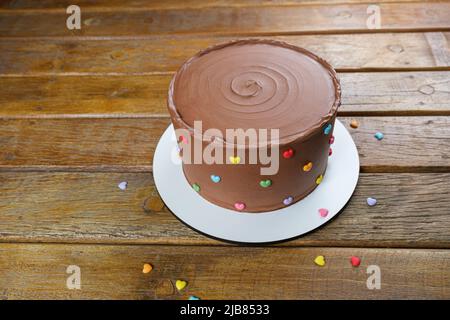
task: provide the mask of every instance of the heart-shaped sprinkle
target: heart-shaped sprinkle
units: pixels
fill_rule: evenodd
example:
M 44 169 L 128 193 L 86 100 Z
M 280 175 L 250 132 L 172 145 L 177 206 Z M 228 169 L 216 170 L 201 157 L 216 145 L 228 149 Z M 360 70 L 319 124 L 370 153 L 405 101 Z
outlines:
M 384 138 L 384 134 L 380 132 L 376 132 L 374 136 L 377 140 L 382 140 Z
M 323 131 L 325 135 L 327 135 L 331 132 L 332 128 L 332 124 L 327 124 L 324 129 Z
M 219 183 L 221 181 L 221 177 L 217 175 L 211 175 L 210 177 L 213 182 L 215 183 Z
M 374 198 L 370 197 L 368 198 L 367 199 L 367 204 L 372 207 L 373 205 L 374 207 L 377 203 L 377 200 Z
M 270 186 L 271 186 L 272 182 L 270 179 L 266 179 L 268 180 L 261 180 L 260 182 L 260 186 L 264 188 L 266 188 Z
M 190 300 L 201 300 L 199 297 L 195 296 L 191 296 L 187 299 Z
M 200 192 L 200 187 L 197 183 L 193 183 L 192 186 L 192 187 L 196 192 Z
M 331 136 L 329 140 L 329 143 L 330 145 L 333 144 L 335 139 L 334 136 Z
M 361 259 L 360 258 L 356 256 L 352 256 L 350 259 L 350 262 L 353 267 L 358 267 L 360 265 L 361 261 Z
M 313 165 L 313 163 L 311 162 L 309 162 L 303 166 L 303 171 L 307 172 L 311 170 Z
M 126 190 L 127 186 L 128 183 L 126 181 L 122 181 L 124 182 L 120 182 L 118 185 L 118 188 L 122 190 Z
M 176 280 L 176 281 L 175 285 L 178 291 L 180 291 L 184 289 L 187 285 L 187 282 L 183 280 Z
M 329 212 L 328 209 L 322 208 L 321 207 L 318 211 L 320 216 L 322 217 L 326 217 L 327 216 Z
M 143 266 L 143 271 L 141 271 L 145 274 L 150 273 L 152 271 L 153 267 L 151 264 L 145 263 Z
M 246 205 L 244 203 L 240 202 L 236 202 L 234 205 L 235 208 L 240 211 L 245 209 Z
M 353 119 L 350 123 L 350 127 L 354 128 L 354 129 L 358 128 L 359 124 L 358 121 L 354 120 Z
M 239 164 L 241 160 L 239 156 L 233 157 L 234 156 L 230 156 L 229 159 L 232 164 Z
M 288 149 L 283 152 L 283 157 L 287 159 L 291 158 L 291 156 L 292 158 L 294 154 L 294 150 L 291 148 Z
M 323 175 L 319 175 L 316 180 L 316 184 L 320 184 L 321 183 L 323 179 Z
M 319 266 L 324 266 L 325 264 L 325 257 L 320 255 L 321 256 L 317 256 L 314 260 L 315 264 Z
M 188 144 L 188 140 L 187 137 L 186 137 L 182 135 L 180 135 L 179 140 L 179 141 L 184 143 L 187 144 Z
M 293 198 L 294 197 L 290 196 L 288 197 L 283 200 L 283 204 L 287 206 L 288 205 L 289 205 L 293 202 Z
M 329 156 L 333 155 L 332 154 L 332 148 L 329 148 Z

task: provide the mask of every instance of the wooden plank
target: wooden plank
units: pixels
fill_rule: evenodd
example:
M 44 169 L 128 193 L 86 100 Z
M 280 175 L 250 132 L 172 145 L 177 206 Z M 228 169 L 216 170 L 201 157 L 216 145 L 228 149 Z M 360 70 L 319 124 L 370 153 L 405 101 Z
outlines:
M 267 0 L 210 0 L 206 1 L 190 0 L 133 0 L 125 2 L 120 0 L 77 0 L 77 5 L 84 10 L 92 8 L 106 10 L 127 10 L 134 9 L 139 10 L 146 9 L 177 9 L 194 8 L 217 7 L 238 7 L 261 6 L 290 6 L 327 4 L 358 3 L 365 2 L 360 0 Z M 40 9 L 45 10 L 66 8 L 74 3 L 70 0 L 43 0 L 39 1 L 29 0 L 8 0 L 0 2 L 0 9 L 8 9 L 21 10 Z M 419 2 L 419 0 L 378 0 L 377 3 L 385 3 L 394 2 L 398 3 L 405 2 Z M 420 1 L 421 2 L 431 2 L 430 0 Z
M 191 294 L 206 299 L 401 299 L 450 299 L 450 250 L 440 250 L 317 248 L 273 248 L 229 247 L 220 249 L 208 247 L 61 245 L 1 244 L 0 248 L 2 277 L 0 277 L 1 298 L 13 299 L 187 299 Z M 69 275 L 65 271 L 70 264 L 80 267 L 81 290 L 69 290 L 65 284 Z M 369 290 L 367 286 L 369 265 L 379 266 L 381 289 Z M 174 283 L 178 278 L 188 281 L 188 286 L 180 293 L 174 287 Z M 324 267 L 318 267 L 312 262 L 318 254 L 324 255 L 327 263 Z M 361 256 L 362 262 L 359 268 L 350 266 L 349 258 L 353 255 Z M 149 261 L 155 266 L 151 274 L 142 274 L 142 265 Z
M 90 40 L 62 39 L 40 40 L 0 40 L 0 75 L 16 76 L 27 75 L 71 75 L 104 74 L 110 75 L 173 72 L 178 69 L 185 60 L 200 50 L 217 43 L 229 41 L 233 37 L 158 37 Z M 381 34 L 326 35 L 315 35 L 270 37 L 309 49 L 327 60 L 339 71 L 434 69 L 445 68 L 450 70 L 450 64 L 440 59 L 435 59 L 433 48 L 445 46 L 450 33 L 442 33 L 441 45 L 438 38 L 434 40 L 432 48 L 427 38 L 427 33 L 411 33 Z
M 170 122 L 169 118 L 74 119 L 60 119 L 0 119 L 0 170 L 80 170 L 84 171 L 101 170 L 115 170 L 150 171 L 153 154 L 158 140 Z M 361 124 L 358 129 L 350 129 L 359 151 L 362 172 L 448 172 L 450 168 L 450 160 L 448 153 L 450 146 L 450 117 L 354 117 Z M 374 135 L 378 130 L 386 134 L 382 141 L 375 140 Z M 352 118 L 340 118 L 347 127 Z
M 97 243 L 171 244 L 186 245 L 218 245 L 223 243 L 201 235 L 178 221 L 168 210 L 158 195 L 150 173 L 78 173 L 0 172 L 0 209 L 2 217 L 0 221 L 0 242 L 38 242 Z M 334 219 L 322 228 L 299 238 L 282 244 L 288 246 L 328 246 L 450 248 L 450 223 L 448 193 L 450 189 L 450 174 L 362 174 L 356 190 L 345 209 Z M 368 207 L 366 201 L 367 197 L 374 197 L 379 201 L 376 207 Z M 118 183 L 125 181 L 129 184 L 125 191 L 118 189 Z
M 147 75 L 145 76 L 83 76 L 61 77 L 48 76 L 36 77 L 3 77 L 0 89 L 0 118 L 111 117 L 168 117 L 166 102 L 168 86 L 172 75 Z M 339 76 L 342 86 L 342 105 L 340 109 L 340 116 L 369 115 L 450 115 L 450 71 L 442 72 L 342 73 Z
M 0 34 L 4 37 L 43 37 L 66 36 L 120 36 L 160 34 L 218 34 L 247 35 L 294 33 L 329 33 L 344 32 L 348 33 L 373 31 L 368 28 L 366 22 L 371 14 L 367 14 L 368 4 L 337 4 L 329 5 L 254 7 L 214 7 L 159 10 L 124 10 L 120 11 L 84 10 L 82 16 L 83 22 L 80 30 L 69 30 L 66 26 L 67 15 L 64 9 L 42 13 L 31 11 L 26 12 L 0 11 Z M 401 31 L 450 30 L 450 4 L 446 2 L 420 3 L 380 3 L 381 21 L 379 31 Z

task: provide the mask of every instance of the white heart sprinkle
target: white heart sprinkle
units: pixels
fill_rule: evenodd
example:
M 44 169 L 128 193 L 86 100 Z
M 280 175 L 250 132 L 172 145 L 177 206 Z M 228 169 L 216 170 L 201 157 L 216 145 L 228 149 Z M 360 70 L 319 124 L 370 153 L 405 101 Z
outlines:
M 122 190 L 126 190 L 127 186 L 128 183 L 125 181 L 121 182 L 118 184 L 118 187 Z

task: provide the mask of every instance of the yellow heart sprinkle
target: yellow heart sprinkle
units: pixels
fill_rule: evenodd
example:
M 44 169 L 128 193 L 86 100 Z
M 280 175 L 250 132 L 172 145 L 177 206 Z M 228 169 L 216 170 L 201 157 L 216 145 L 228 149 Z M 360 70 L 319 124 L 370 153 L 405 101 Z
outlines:
M 182 280 L 176 280 L 175 287 L 176 285 L 177 290 L 181 291 L 182 290 L 187 286 L 187 282 Z
M 325 260 L 324 256 L 317 256 L 314 261 L 316 265 L 320 266 L 324 266 L 325 264 Z
M 236 157 L 230 156 L 229 159 L 232 164 L 239 164 L 241 160 L 239 156 Z
M 313 165 L 312 162 L 311 162 L 307 163 L 307 164 L 303 166 L 303 171 L 307 172 L 311 170 Z
M 153 267 L 151 264 L 145 263 L 143 267 L 143 271 L 141 271 L 145 274 L 150 273 L 152 271 Z
M 323 179 L 323 175 L 319 175 L 316 180 L 316 184 L 320 184 L 321 183 Z

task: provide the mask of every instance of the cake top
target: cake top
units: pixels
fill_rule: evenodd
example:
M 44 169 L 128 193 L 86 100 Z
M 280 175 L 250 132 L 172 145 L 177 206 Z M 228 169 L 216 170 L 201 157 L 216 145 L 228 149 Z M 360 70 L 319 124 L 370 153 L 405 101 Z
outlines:
M 340 87 L 334 70 L 328 63 L 306 50 L 279 41 L 254 39 L 252 40 L 239 40 L 211 47 L 199 53 L 187 61 L 175 75 L 170 86 L 168 102 L 170 112 L 185 128 L 192 129 L 195 120 L 201 120 L 203 130 L 214 128 L 221 130 L 241 128 L 245 130 L 249 128 L 262 129 L 279 129 L 280 140 L 293 140 L 307 135 L 330 120 L 340 103 Z

